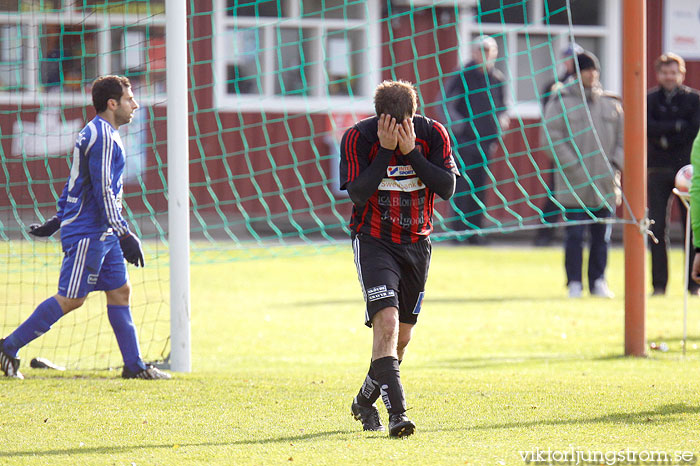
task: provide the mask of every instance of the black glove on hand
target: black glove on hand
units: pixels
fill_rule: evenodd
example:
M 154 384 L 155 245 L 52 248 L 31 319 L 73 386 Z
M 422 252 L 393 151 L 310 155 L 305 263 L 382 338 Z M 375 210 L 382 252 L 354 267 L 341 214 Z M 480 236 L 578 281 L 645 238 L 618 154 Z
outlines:
M 47 237 L 52 235 L 60 229 L 61 222 L 56 215 L 54 216 L 42 224 L 31 224 L 29 227 L 29 233 L 35 236 L 40 237 Z
M 141 243 L 137 237 L 130 233 L 120 238 L 120 245 L 124 256 L 127 261 L 128 262 L 138 267 L 138 266 L 145 267 L 144 258 Z

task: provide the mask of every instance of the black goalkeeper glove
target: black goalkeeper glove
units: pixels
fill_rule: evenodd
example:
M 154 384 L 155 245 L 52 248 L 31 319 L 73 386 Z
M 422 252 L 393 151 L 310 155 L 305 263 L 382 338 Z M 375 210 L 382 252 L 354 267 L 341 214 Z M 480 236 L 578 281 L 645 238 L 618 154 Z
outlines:
M 29 227 L 29 233 L 35 236 L 40 237 L 47 237 L 52 235 L 60 229 L 61 220 L 56 216 L 54 216 L 42 224 L 31 224 Z
M 145 267 L 144 258 L 141 243 L 137 237 L 130 233 L 120 238 L 120 244 L 124 257 L 126 261 L 138 267 Z

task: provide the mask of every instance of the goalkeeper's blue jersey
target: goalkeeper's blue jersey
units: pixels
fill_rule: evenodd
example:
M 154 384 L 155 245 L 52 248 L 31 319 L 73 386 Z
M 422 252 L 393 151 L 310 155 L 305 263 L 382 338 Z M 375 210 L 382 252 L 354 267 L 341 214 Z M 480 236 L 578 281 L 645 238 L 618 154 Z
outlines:
M 123 145 L 118 131 L 109 122 L 97 116 L 82 129 L 77 138 L 74 150 L 70 175 L 58 203 L 58 217 L 61 221 L 61 238 L 64 248 L 83 237 L 96 237 L 108 234 L 114 234 L 120 237 L 129 232 L 128 224 L 122 215 L 122 198 L 125 157 Z

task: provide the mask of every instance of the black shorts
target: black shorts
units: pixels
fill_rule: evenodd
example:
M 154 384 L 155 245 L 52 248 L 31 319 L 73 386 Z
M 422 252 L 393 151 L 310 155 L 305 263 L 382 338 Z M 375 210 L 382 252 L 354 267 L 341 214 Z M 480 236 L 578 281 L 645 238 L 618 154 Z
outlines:
M 354 259 L 366 304 L 365 323 L 369 328 L 375 314 L 382 309 L 388 307 L 396 307 L 399 311 L 399 319 L 400 323 L 415 324 L 421 309 L 431 256 L 431 241 L 427 239 L 410 244 L 395 244 L 360 233 L 353 237 Z

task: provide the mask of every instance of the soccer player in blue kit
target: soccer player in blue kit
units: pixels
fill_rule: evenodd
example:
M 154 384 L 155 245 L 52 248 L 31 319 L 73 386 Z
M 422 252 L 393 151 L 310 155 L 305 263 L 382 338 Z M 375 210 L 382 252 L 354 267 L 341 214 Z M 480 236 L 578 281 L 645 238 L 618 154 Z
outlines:
M 130 82 L 126 77 L 110 75 L 97 78 L 92 87 L 93 104 L 97 114 L 79 133 L 74 150 L 70 174 L 58 203 L 58 213 L 43 224 L 30 226 L 30 234 L 39 237 L 51 236 L 60 229 L 62 246 L 64 253 L 57 294 L 43 301 L 19 327 L 4 339 L 0 339 L 0 367 L 6 377 L 24 378 L 19 371 L 20 361 L 17 357 L 18 350 L 46 332 L 64 315 L 80 307 L 91 291 L 102 290 L 106 293 L 108 319 L 113 329 L 124 361 L 122 378 L 157 379 L 170 379 L 170 375 L 142 361 L 137 336 L 130 309 L 131 288 L 125 262 L 141 267 L 145 266 L 141 242 L 131 231 L 122 214 L 123 175 L 125 163 L 124 149 L 118 130 L 121 125 L 130 123 L 138 106 L 134 98 Z

